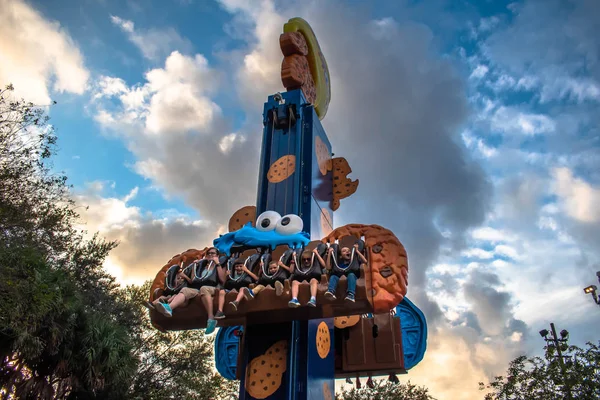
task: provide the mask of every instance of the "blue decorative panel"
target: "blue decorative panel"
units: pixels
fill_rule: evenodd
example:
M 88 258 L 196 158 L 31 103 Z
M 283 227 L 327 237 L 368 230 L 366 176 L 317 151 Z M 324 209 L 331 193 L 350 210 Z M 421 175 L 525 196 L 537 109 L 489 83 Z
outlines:
M 402 332 L 402 342 L 404 354 L 405 369 L 407 370 L 413 367 L 421 361 L 426 350 L 427 342 L 427 326 L 425 317 L 421 310 L 412 303 L 406 296 L 401 303 L 396 308 L 396 315 L 400 317 Z
M 238 356 L 239 342 L 238 331 L 240 334 L 243 330 L 243 326 L 235 326 L 233 327 L 228 327 L 220 328 L 216 335 L 215 342 L 215 363 L 217 371 L 226 379 L 232 380 L 236 379 L 237 360 Z

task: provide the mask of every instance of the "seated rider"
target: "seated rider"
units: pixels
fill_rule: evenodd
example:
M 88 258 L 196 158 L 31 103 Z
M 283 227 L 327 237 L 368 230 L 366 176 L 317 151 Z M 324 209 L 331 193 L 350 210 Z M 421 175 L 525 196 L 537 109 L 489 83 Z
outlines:
M 298 296 L 299 286 L 301 282 L 308 281 L 310 285 L 310 300 L 306 305 L 312 307 L 316 307 L 316 296 L 319 282 L 321 278 L 322 268 L 326 268 L 326 263 L 319 254 L 316 247 L 312 252 L 307 250 L 302 251 L 300 263 L 296 262 L 295 266 L 292 272 L 291 285 L 292 299 L 288 302 L 288 306 L 294 308 L 301 306 L 297 298 Z M 313 261 L 316 256 L 317 262 Z M 297 255 L 294 253 L 293 258 Z
M 152 310 L 156 310 L 156 305 L 159 303 L 163 303 L 170 304 L 173 299 L 177 293 L 173 293 L 165 292 L 170 294 L 164 294 L 159 297 L 152 302 L 144 301 L 143 305 Z M 183 260 L 179 265 L 175 279 L 175 287 L 178 288 L 177 292 L 186 285 L 189 279 L 183 271 Z
M 243 299 L 249 300 L 254 298 L 254 293 L 248 286 L 248 285 L 257 281 L 258 277 L 251 271 L 247 268 L 246 263 L 243 259 L 239 258 L 233 262 L 233 274 L 226 268 L 226 277 L 224 287 L 219 293 L 218 310 L 215 316 L 215 319 L 221 319 L 225 318 L 223 310 L 226 294 L 235 289 L 238 290 L 238 294 L 235 300 L 229 303 L 234 307 L 235 311 Z
M 281 296 L 284 288 L 283 282 L 288 278 L 292 270 L 294 263 L 294 257 L 289 257 L 290 266 L 289 267 L 282 261 L 283 255 L 279 261 L 269 261 L 266 273 L 264 267 L 264 261 L 261 257 L 261 265 L 260 276 L 258 282 L 259 283 L 253 290 L 254 294 L 256 294 L 268 287 L 274 287 L 277 296 Z
M 214 332 L 216 325 L 216 321 L 213 314 L 213 297 L 219 293 L 219 282 L 223 282 L 225 278 L 225 273 L 219 261 L 217 248 L 212 247 L 208 249 L 204 261 L 205 265 L 201 272 L 200 276 L 195 276 L 193 280 L 188 277 L 182 272 L 183 276 L 192 287 L 187 286 L 182 288 L 171 300 L 169 304 L 159 303 L 155 305 L 157 311 L 168 317 L 172 317 L 172 310 L 182 305 L 187 304 L 187 302 L 199 294 L 208 316 L 207 323 L 206 334 L 210 334 Z
M 338 261 L 332 260 L 333 256 L 334 248 L 330 247 L 328 251 L 327 264 L 327 268 L 331 270 L 332 274 L 329 278 L 329 284 L 328 289 L 325 293 L 324 296 L 332 300 L 336 300 L 336 291 L 339 280 L 341 276 L 346 276 L 347 280 L 347 288 L 345 300 L 352 302 L 355 302 L 356 283 L 360 275 L 360 267 L 364 268 L 367 262 L 365 256 L 360 252 L 358 242 L 354 246 L 354 252 L 360 260 L 360 262 L 352 257 L 351 249 L 347 247 L 341 247 L 340 254 Z M 332 263 L 336 263 L 336 267 L 334 269 Z

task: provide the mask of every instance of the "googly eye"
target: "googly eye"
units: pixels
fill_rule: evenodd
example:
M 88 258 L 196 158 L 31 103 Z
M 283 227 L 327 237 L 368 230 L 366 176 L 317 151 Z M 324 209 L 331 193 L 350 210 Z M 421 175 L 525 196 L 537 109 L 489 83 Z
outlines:
M 256 229 L 260 231 L 269 231 L 274 230 L 278 222 L 281 218 L 280 214 L 274 211 L 266 211 L 259 215 L 256 221 Z
M 284 235 L 290 235 L 301 232 L 303 228 L 303 223 L 302 219 L 298 216 L 293 214 L 289 214 L 282 217 L 277 223 L 275 229 L 277 233 Z

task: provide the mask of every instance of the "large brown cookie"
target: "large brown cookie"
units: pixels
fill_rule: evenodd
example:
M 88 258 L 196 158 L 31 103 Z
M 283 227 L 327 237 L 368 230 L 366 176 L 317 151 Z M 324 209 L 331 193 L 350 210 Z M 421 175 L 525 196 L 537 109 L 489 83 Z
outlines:
M 329 353 L 331 345 L 331 337 L 330 333 L 329 328 L 323 320 L 317 327 L 316 340 L 316 346 L 318 354 L 320 358 L 325 359 Z
M 253 226 L 256 219 L 256 206 L 245 206 L 236 211 L 232 216 L 229 221 L 228 226 L 229 232 L 235 231 L 243 227 L 247 222 L 251 222 Z
M 356 325 L 360 320 L 360 316 L 358 315 L 354 315 L 350 316 L 346 316 L 336 317 L 334 319 L 334 326 L 337 328 L 342 329 L 350 327 Z
M 324 141 L 318 136 L 315 139 L 315 152 L 318 165 L 320 171 L 322 175 L 326 175 L 328 171 L 332 169 L 331 157 L 330 153 Z
M 281 157 L 272 164 L 269 169 L 267 174 L 267 178 L 269 182 L 274 183 L 279 183 L 285 180 L 291 176 L 295 172 L 296 156 L 289 154 Z
M 359 183 L 359 179 L 353 181 L 346 176 L 352 172 L 346 159 L 342 157 L 337 157 L 332 159 L 333 171 L 333 191 L 332 210 L 335 211 L 339 208 L 340 200 L 348 197 L 356 192 Z
M 189 249 L 183 252 L 172 257 L 160 270 L 156 276 L 152 284 L 150 292 L 150 301 L 154 301 L 154 294 L 157 289 L 165 289 L 165 276 L 168 269 L 173 265 L 179 265 L 183 260 L 184 266 L 189 264 L 195 260 L 203 258 L 208 248 L 205 248 L 201 250 L 193 249 Z
M 282 376 L 287 367 L 287 341 L 283 340 L 275 343 L 264 354 L 254 358 L 247 367 L 245 388 L 248 393 L 255 398 L 260 399 L 266 398 L 276 392 L 281 384 Z
M 332 243 L 346 236 L 353 236 L 357 238 L 363 238 L 368 250 L 369 265 L 365 272 L 365 281 L 369 297 L 374 309 L 374 313 L 381 313 L 388 312 L 402 301 L 407 292 L 408 268 L 407 254 L 405 248 L 393 233 L 386 228 L 376 225 L 350 224 L 337 228 L 323 239 L 323 243 Z
M 284 56 L 290 56 L 296 54 L 306 56 L 308 53 L 308 46 L 304 37 L 301 32 L 288 32 L 280 35 L 280 47 Z
M 307 101 L 314 104 L 317 97 L 315 82 L 311 72 L 307 58 L 308 50 L 308 46 L 304 37 L 300 32 L 290 32 L 281 34 L 280 39 L 280 45 L 284 58 L 282 63 L 281 74 L 282 83 L 288 91 L 298 89 L 302 90 Z

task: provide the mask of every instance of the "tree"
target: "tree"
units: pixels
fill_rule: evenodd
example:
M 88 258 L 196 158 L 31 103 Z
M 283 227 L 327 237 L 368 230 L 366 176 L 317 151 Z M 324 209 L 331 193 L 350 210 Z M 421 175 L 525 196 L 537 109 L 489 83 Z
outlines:
M 544 358 L 520 356 L 510 363 L 506 376 L 497 376 L 489 384 L 480 383 L 480 390 L 487 390 L 492 391 L 485 396 L 485 400 L 530 400 L 587 399 L 595 399 L 600 398 L 600 347 L 592 343 L 587 343 L 585 348 L 564 345 L 563 353 L 566 357 L 562 366 L 554 352 L 552 347 L 547 347 Z
M 108 392 L 117 394 L 126 389 L 131 374 L 135 371 L 136 361 L 130 354 L 131 346 L 124 321 L 130 321 L 127 310 L 119 305 L 115 295 L 117 288 L 113 278 L 102 270 L 102 264 L 108 253 L 116 244 L 95 237 L 87 242 L 74 227 L 77 220 L 76 206 L 70 195 L 66 176 L 53 173 L 49 161 L 55 150 L 56 136 L 42 108 L 11 97 L 12 85 L 0 91 L 0 275 L 0 291 L 3 300 L 0 305 L 1 378 L 4 398 L 13 395 L 22 398 L 47 398 L 81 397 L 84 393 L 95 396 Z
M 401 383 L 393 383 L 386 380 L 374 380 L 374 388 L 364 387 L 360 389 L 353 388 L 349 391 L 343 390 L 336 394 L 336 400 L 436 400 L 428 394 L 428 389 L 424 387 L 414 385 L 409 382 L 405 384 Z
M 136 322 L 133 337 L 135 348 L 134 353 L 140 361 L 138 372 L 133 380 L 128 398 L 149 399 L 237 399 L 239 382 L 226 380 L 219 375 L 214 368 L 213 361 L 213 338 L 206 337 L 202 331 L 161 332 L 152 327 L 147 309 L 140 304 L 146 299 L 151 287 L 151 281 L 147 281 L 143 286 L 129 286 L 123 290 L 122 297 L 136 313 Z
M 104 240 L 95 235 L 89 240 L 74 227 L 78 221 L 77 206 L 71 197 L 66 176 L 53 172 L 50 160 L 55 151 L 56 137 L 43 108 L 11 98 L 12 85 L 0 92 L 0 299 L 0 398 L 47 399 L 162 399 L 177 398 L 186 399 L 227 398 L 235 384 L 225 381 L 212 369 L 212 344 L 201 332 L 159 333 L 151 327 L 147 312 L 141 304 L 150 286 L 122 288 L 103 268 L 104 260 L 117 243 Z
M 18 398 L 38 398 L 47 399 L 71 397 L 78 398 L 82 393 L 97 395 L 108 393 L 115 395 L 126 392 L 131 376 L 135 373 L 137 362 L 130 354 L 132 348 L 127 330 L 98 311 L 88 309 L 78 288 L 64 271 L 52 268 L 36 251 L 28 248 L 7 249 L 0 249 L 0 268 L 3 279 L 0 285 L 0 295 L 3 300 L 0 305 L 0 382 L 6 397 L 11 393 Z
M 60 259 L 66 255 L 75 233 L 73 223 L 76 217 L 73 200 L 70 199 L 66 176 L 52 173 L 49 161 L 55 149 L 56 137 L 52 126 L 48 124 L 49 119 L 41 108 L 21 100 L 14 100 L 11 95 L 13 88 L 10 84 L 4 90 L 0 90 L 0 183 L 0 223 L 3 245 L 13 248 L 27 246 L 38 249 L 46 257 Z

